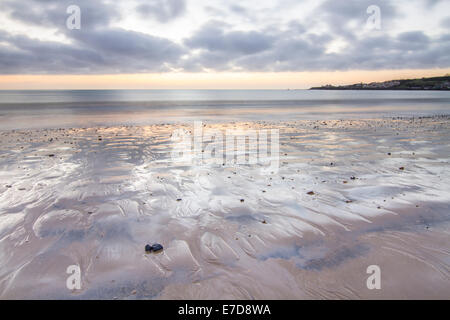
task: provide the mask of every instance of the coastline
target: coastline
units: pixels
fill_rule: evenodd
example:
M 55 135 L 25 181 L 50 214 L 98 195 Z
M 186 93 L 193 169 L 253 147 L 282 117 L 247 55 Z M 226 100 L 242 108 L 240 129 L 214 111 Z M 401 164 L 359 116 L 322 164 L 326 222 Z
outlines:
M 206 122 L 205 129 L 280 129 L 280 167 L 277 173 L 266 175 L 253 166 L 180 165 L 172 162 L 170 155 L 173 145 L 170 138 L 175 129 L 191 129 L 190 124 L 168 124 L 2 131 L 0 135 L 0 180 L 5 184 L 0 186 L 0 298 L 5 299 L 85 299 L 357 299 L 393 298 L 429 299 L 449 296 L 448 236 L 450 196 L 448 164 L 450 125 L 450 116 L 422 118 L 276 121 Z M 65 269 L 71 264 L 79 264 L 83 274 L 82 291 L 67 291 Z M 379 264 L 383 271 L 383 291 L 371 291 L 366 288 L 367 265 Z M 147 242 L 159 242 L 165 247 L 161 254 L 145 254 L 144 247 Z

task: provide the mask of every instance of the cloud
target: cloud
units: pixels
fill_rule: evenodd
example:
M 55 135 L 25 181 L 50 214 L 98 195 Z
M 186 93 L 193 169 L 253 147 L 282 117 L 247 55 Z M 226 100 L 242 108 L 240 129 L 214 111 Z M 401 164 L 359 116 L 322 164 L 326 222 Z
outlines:
M 160 33 L 140 32 L 120 26 L 122 9 L 118 1 L 62 0 L 30 0 L 26 2 L 18 1 L 5 1 L 5 11 L 11 19 L 32 26 L 38 25 L 51 28 L 64 35 L 66 41 L 49 40 L 45 41 L 35 39 L 25 34 L 11 33 L 0 29 L 0 74 L 84 74 L 166 72 L 175 69 L 195 72 L 204 70 L 233 71 L 314 71 L 363 69 L 367 70 L 386 69 L 450 67 L 450 34 L 446 33 L 428 33 L 412 24 L 411 30 L 388 28 L 392 23 L 405 13 L 393 1 L 377 0 L 382 16 L 382 30 L 366 31 L 364 27 L 368 15 L 365 9 L 372 4 L 372 0 L 323 1 L 311 9 L 311 14 L 300 19 L 294 19 L 294 11 L 290 17 L 274 12 L 261 22 L 259 18 L 237 25 L 233 19 L 227 19 L 227 14 L 247 16 L 251 1 L 244 5 L 218 0 L 211 4 L 222 13 L 210 21 L 208 8 L 203 8 L 207 18 L 182 40 L 171 40 Z M 180 0 L 153 0 L 138 3 L 139 16 L 156 18 L 165 29 L 188 17 L 182 17 L 189 6 L 197 2 Z M 72 3 L 80 5 L 82 12 L 82 30 L 69 30 L 65 27 L 66 7 Z M 445 16 L 436 22 L 445 29 L 450 26 L 449 18 Z M 436 1 L 420 2 L 432 7 Z M 294 5 L 296 1 L 286 1 L 285 6 Z M 180 25 L 186 27 L 192 22 L 188 20 Z M 134 2 L 129 9 L 133 11 L 137 8 Z M 264 2 L 266 15 L 268 2 Z
M 186 5 L 185 0 L 148 0 L 143 3 L 139 4 L 136 9 L 142 17 L 153 17 L 157 19 L 160 23 L 165 23 L 184 14 L 186 9 Z
M 155 37 L 140 33 L 121 29 L 98 29 L 83 32 L 82 30 L 73 33 L 73 44 L 63 44 L 56 42 L 31 39 L 25 36 L 8 36 L 3 34 L 0 39 L 10 45 L 0 47 L 0 68 L 4 74 L 32 74 L 41 73 L 50 74 L 55 73 L 59 74 L 110 73 L 164 72 L 170 70 L 170 65 L 176 62 L 184 52 L 182 47 L 166 39 Z
M 66 12 L 67 8 L 71 5 L 78 5 L 82 10 L 82 26 L 85 28 L 94 28 L 100 26 L 107 26 L 111 21 L 120 19 L 120 12 L 114 2 L 109 2 L 102 0 L 95 1 L 89 0 L 29 0 L 25 1 L 17 0 L 12 1 L 10 0 L 3 3 L 4 10 L 15 20 L 28 24 L 61 28 L 65 28 L 66 24 L 66 20 L 68 16 Z
M 389 0 L 378 0 L 375 2 L 372 0 L 350 0 L 342 1 L 326 0 L 313 11 L 313 17 L 316 22 L 319 21 L 327 26 L 327 31 L 331 34 L 337 35 L 348 38 L 350 40 L 354 39 L 356 33 L 361 32 L 364 28 L 368 19 L 371 14 L 367 13 L 367 9 L 371 6 L 375 5 L 380 9 L 381 23 L 383 28 L 387 29 L 390 25 L 393 19 L 397 17 L 399 13 L 396 7 L 393 6 L 393 2 Z
M 442 20 L 440 23 L 440 24 L 442 27 L 450 30 L 450 17 L 447 17 L 443 19 Z
M 212 20 L 206 24 L 192 37 L 186 40 L 185 43 L 188 47 L 204 49 L 212 52 L 217 51 L 234 54 L 252 54 L 266 50 L 272 45 L 274 38 L 261 32 L 255 31 L 230 31 L 228 32 L 222 29 L 227 24 L 221 24 Z
M 218 70 L 223 70 L 229 68 L 251 71 L 303 71 L 364 69 L 369 70 L 382 69 L 420 68 L 450 66 L 450 60 L 444 53 L 443 48 L 448 48 L 449 42 L 442 39 L 432 39 L 420 31 L 412 31 L 401 33 L 396 36 L 376 33 L 370 33 L 360 37 L 352 36 L 353 41 L 347 44 L 345 49 L 337 53 L 327 53 L 327 47 L 334 39 L 331 35 L 310 33 L 300 26 L 290 23 L 290 26 L 296 25 L 303 33 L 294 32 L 290 29 L 284 30 L 271 30 L 272 34 L 268 35 L 263 32 L 248 32 L 235 38 L 235 33 L 225 32 L 218 27 L 207 25 L 190 39 L 185 42 L 192 46 L 206 50 L 192 60 L 185 63 L 184 67 L 201 70 L 201 66 Z M 250 34 L 256 43 L 245 40 L 248 48 L 235 39 L 246 39 Z

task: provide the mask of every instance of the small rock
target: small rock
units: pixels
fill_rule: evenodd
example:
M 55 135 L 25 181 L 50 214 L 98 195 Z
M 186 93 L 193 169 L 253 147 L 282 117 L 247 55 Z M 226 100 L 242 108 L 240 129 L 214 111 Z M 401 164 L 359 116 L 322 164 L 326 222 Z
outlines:
M 241 199 L 240 202 L 242 203 L 246 200 L 243 199 Z
M 163 250 L 163 246 L 161 244 L 155 243 L 157 244 L 153 244 L 152 247 L 153 252 L 158 252 Z
M 405 168 L 404 167 L 400 167 L 399 170 L 404 170 Z
M 180 198 L 179 199 L 175 200 L 179 202 L 183 200 Z
M 306 194 L 313 196 L 311 195 L 315 195 L 316 194 L 312 191 L 311 191 Z
M 267 221 L 265 220 L 262 221 L 263 224 L 267 224 Z
M 54 157 L 56 155 L 52 154 L 49 154 L 48 157 Z
M 389 153 L 386 154 L 390 156 L 391 156 L 391 155 L 390 151 Z
M 8 188 L 12 188 L 12 186 L 11 185 L 7 185 L 4 187 Z
M 152 245 L 151 247 L 148 243 L 145 247 L 145 252 L 148 253 L 152 252 L 153 250 Z

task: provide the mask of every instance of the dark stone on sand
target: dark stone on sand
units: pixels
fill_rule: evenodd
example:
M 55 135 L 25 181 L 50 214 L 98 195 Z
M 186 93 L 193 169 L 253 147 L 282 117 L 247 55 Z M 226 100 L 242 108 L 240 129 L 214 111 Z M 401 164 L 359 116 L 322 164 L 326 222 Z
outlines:
M 180 197 L 179 199 L 175 200 L 179 202 L 179 201 L 183 201 L 182 200 Z
M 310 195 L 314 195 L 316 194 L 312 191 L 311 191 L 306 194 Z
M 11 185 L 7 185 L 4 187 L 8 188 L 12 188 L 12 186 Z
M 163 250 L 163 246 L 161 244 L 155 243 L 157 244 L 153 244 L 152 247 L 153 252 L 158 252 Z
M 392 154 L 390 152 L 386 154 L 390 156 Z
M 147 244 L 145 247 L 146 254 L 147 253 L 155 252 L 159 252 L 163 250 L 163 246 L 160 244 L 156 243 L 152 245 Z
M 404 170 L 405 168 L 404 167 L 400 167 L 399 170 Z
M 356 180 L 356 177 L 353 176 L 349 179 L 353 180 Z
M 54 157 L 56 155 L 52 154 L 49 154 L 48 157 Z
M 240 202 L 242 203 L 246 200 L 243 199 L 241 199 Z

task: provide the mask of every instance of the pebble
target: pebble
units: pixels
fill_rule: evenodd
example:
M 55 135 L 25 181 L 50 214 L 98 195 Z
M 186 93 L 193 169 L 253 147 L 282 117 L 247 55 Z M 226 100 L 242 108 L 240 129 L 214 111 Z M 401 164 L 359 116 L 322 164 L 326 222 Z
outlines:
M 153 248 L 153 252 L 158 252 L 162 250 L 163 250 L 163 246 L 160 244 L 156 244 L 158 243 L 154 244 L 153 243 L 152 250 Z
M 151 246 L 148 243 L 145 247 L 146 254 L 147 253 L 156 252 L 160 252 L 159 251 L 163 250 L 163 246 L 160 244 L 156 243 Z

